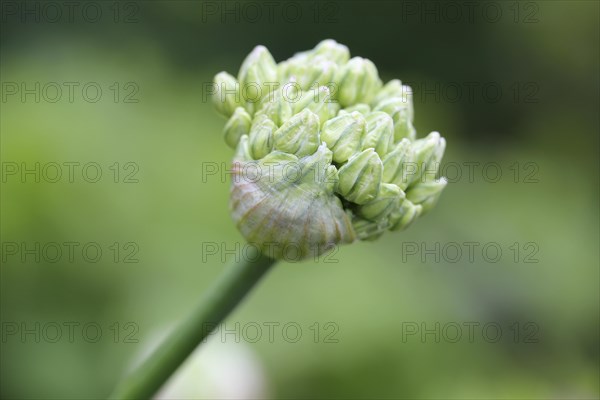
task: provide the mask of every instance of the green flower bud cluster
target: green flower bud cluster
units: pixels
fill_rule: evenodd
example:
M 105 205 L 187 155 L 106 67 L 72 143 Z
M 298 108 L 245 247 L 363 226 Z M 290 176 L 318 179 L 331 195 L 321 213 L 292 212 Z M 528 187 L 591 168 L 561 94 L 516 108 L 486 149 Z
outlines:
M 436 175 L 445 149 L 445 140 L 436 131 L 419 140 L 412 122 L 414 114 L 411 89 L 396 79 L 383 84 L 373 63 L 360 57 L 351 58 L 348 48 L 332 40 L 325 40 L 311 50 L 297 54 L 278 65 L 265 47 L 257 46 L 244 61 L 236 79 L 224 71 L 215 76 L 213 101 L 218 111 L 229 119 L 224 128 L 225 142 L 235 150 L 231 203 L 232 215 L 245 238 L 258 245 L 272 257 L 284 258 L 292 253 L 305 257 L 320 254 L 335 245 L 359 240 L 373 240 L 387 230 L 403 230 L 434 206 L 447 182 Z M 255 173 L 250 176 L 244 173 L 251 165 Z

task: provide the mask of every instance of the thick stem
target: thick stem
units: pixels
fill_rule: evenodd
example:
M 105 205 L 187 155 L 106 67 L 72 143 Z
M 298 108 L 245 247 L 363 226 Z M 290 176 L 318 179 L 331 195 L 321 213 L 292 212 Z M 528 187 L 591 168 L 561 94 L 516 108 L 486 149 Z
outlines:
M 146 359 L 144 363 L 123 380 L 109 398 L 113 399 L 150 399 L 200 343 L 210 334 L 241 301 L 245 296 L 276 261 L 267 257 L 257 250 L 245 252 L 246 259 L 232 264 L 204 294 L 193 312 L 162 342 L 157 350 Z

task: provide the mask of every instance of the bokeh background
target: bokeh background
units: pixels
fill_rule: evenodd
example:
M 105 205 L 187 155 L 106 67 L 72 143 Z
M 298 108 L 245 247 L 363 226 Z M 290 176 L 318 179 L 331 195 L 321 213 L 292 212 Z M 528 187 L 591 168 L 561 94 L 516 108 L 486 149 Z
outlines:
M 230 251 L 244 242 L 228 216 L 228 176 L 206 176 L 206 166 L 227 163 L 233 155 L 221 138 L 224 122 L 206 101 L 204 85 L 221 69 L 236 74 L 244 57 L 259 43 L 267 46 L 278 62 L 329 37 L 347 45 L 353 54 L 373 59 L 385 81 L 396 77 L 412 85 L 415 93 L 416 127 L 420 137 L 436 129 L 448 139 L 445 161 L 450 182 L 435 210 L 404 232 L 384 235 L 379 241 L 343 247 L 326 260 L 279 264 L 226 322 L 227 335 L 216 334 L 182 379 L 177 397 L 320 398 L 599 398 L 599 217 L 598 213 L 599 5 L 596 1 L 470 2 L 358 1 L 261 3 L 180 1 L 73 2 L 72 15 L 62 2 L 54 10 L 42 2 L 2 1 L 1 60 L 2 101 L 0 118 L 2 170 L 1 209 L 1 394 L 3 398 L 105 398 L 126 370 L 190 309 L 200 294 L 236 256 L 225 251 L 209 255 L 207 243 Z M 54 162 L 62 166 L 62 177 L 55 182 Z M 20 173 L 39 164 L 39 176 Z M 76 163 L 72 181 L 66 163 Z M 100 86 L 102 94 L 95 103 L 94 88 Z M 72 260 L 66 248 L 75 241 Z M 103 174 L 94 184 L 95 167 Z M 75 85 L 70 100 L 67 83 Z M 256 324 L 263 334 L 255 341 Z M 267 324 L 274 324 L 272 341 Z

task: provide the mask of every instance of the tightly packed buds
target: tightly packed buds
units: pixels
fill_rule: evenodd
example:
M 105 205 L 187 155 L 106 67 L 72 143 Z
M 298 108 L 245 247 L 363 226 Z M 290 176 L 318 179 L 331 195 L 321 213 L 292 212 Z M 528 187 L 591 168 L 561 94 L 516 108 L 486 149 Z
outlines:
M 311 50 L 299 53 L 278 65 L 265 47 L 257 46 L 242 64 L 237 79 L 225 72 L 217 74 L 214 81 L 213 101 L 218 112 L 228 118 L 224 131 L 225 142 L 235 150 L 232 171 L 230 206 L 233 218 L 245 239 L 259 246 L 266 255 L 274 258 L 297 259 L 320 255 L 335 246 L 357 240 L 373 240 L 388 230 L 403 230 L 435 205 L 447 182 L 437 176 L 446 143 L 439 133 L 433 132 L 424 138 L 417 140 L 413 120 L 412 90 L 396 79 L 383 85 L 373 62 L 360 57 L 350 58 L 348 47 L 326 39 Z

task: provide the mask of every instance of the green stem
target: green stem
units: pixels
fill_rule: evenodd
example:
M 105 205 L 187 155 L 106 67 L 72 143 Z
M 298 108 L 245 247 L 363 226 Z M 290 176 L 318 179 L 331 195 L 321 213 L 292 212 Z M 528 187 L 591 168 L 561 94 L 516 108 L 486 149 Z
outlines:
M 226 317 L 242 300 L 245 296 L 276 261 L 263 255 L 252 246 L 253 251 L 246 251 L 246 259 L 232 264 L 204 294 L 196 308 L 160 345 L 158 349 L 139 367 L 123 380 L 112 394 L 110 399 L 150 399 L 189 355 Z

